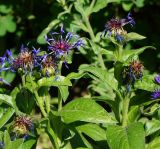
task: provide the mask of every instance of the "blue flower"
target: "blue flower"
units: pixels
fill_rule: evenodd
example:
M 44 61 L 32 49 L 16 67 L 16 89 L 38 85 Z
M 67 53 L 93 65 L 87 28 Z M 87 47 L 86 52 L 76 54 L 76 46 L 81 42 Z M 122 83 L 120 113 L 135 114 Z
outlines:
M 160 84 L 160 75 L 157 75 L 154 79 L 157 84 Z
M 124 25 L 131 24 L 129 25 L 134 26 L 135 24 L 135 22 L 131 16 L 131 13 L 128 13 L 127 17 L 123 19 L 119 19 L 113 18 L 106 23 L 105 28 L 101 35 L 101 39 L 103 35 L 105 38 L 106 34 L 109 38 L 111 36 L 115 37 L 115 38 L 118 42 L 122 42 L 124 40 L 123 36 L 127 33 L 123 28 L 123 26 L 126 26 Z
M 131 88 L 131 85 L 134 85 L 136 80 L 142 79 L 143 73 L 143 67 L 142 63 L 136 60 L 135 60 L 131 62 L 130 62 L 129 66 L 126 66 L 123 71 L 122 76 L 123 74 L 123 82 L 127 87 L 127 91 L 129 92 Z
M 24 74 L 27 74 L 28 72 L 32 72 L 33 68 L 37 66 L 38 64 L 37 55 L 40 51 L 40 49 L 36 50 L 34 47 L 32 51 L 31 52 L 27 46 L 26 48 L 23 44 L 20 49 L 20 52 L 18 56 L 14 58 L 11 55 L 13 54 L 9 54 L 10 56 L 10 62 L 9 60 L 10 65 L 9 69 L 13 72 L 18 71 L 20 69 L 22 70 Z M 8 68 L 7 69 L 8 71 Z
M 156 90 L 152 92 L 151 96 L 152 98 L 150 99 L 155 99 L 160 98 L 160 89 L 156 89 Z
M 45 37 L 46 40 L 49 46 L 48 47 L 49 51 L 53 52 L 56 56 L 63 55 L 67 54 L 69 50 L 76 48 L 78 48 L 84 45 L 82 40 L 80 39 L 78 35 L 75 35 L 70 32 L 69 31 L 66 35 L 64 29 L 63 30 L 63 26 L 62 26 L 59 33 L 55 32 L 51 32 L 50 35 L 50 37 L 46 36 Z

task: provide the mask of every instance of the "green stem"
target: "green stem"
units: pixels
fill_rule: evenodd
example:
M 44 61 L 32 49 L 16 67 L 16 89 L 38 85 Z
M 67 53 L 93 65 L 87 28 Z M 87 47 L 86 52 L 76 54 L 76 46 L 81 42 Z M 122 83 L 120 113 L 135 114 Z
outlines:
M 90 23 L 88 17 L 89 16 L 85 16 L 87 15 L 83 12 L 82 11 L 82 15 L 86 25 L 88 29 L 88 32 L 92 40 L 94 41 L 95 37 L 95 36 Z
M 126 96 L 123 101 L 123 105 L 122 114 L 122 126 L 127 126 L 128 119 L 128 115 L 129 105 L 130 100 L 127 95 Z
M 62 108 L 62 99 L 61 94 L 59 89 L 58 92 L 58 110 L 59 112 Z
M 54 145 L 54 149 L 60 149 L 58 141 L 58 138 L 54 131 L 50 128 L 48 128 L 48 134 L 52 141 L 53 147 Z M 54 140 L 52 140 L 52 139 L 53 139 Z
M 33 80 L 32 79 L 31 75 L 29 75 L 30 77 L 30 81 L 32 85 L 33 89 L 32 87 L 33 91 L 33 92 L 35 96 L 36 101 L 41 111 L 43 116 L 46 117 L 47 117 L 47 114 L 44 108 L 43 104 L 44 104 L 42 99 L 40 98 L 36 89 L 37 88 L 34 88 Z
M 22 75 L 21 79 L 22 77 L 22 86 L 25 87 L 25 75 Z
M 59 112 L 62 108 L 62 98 L 59 88 L 58 90 L 58 110 Z M 63 62 L 61 60 L 58 66 L 59 75 L 61 75 L 62 64 Z
M 47 113 L 51 112 L 50 111 L 50 96 L 48 95 L 45 96 L 46 109 Z

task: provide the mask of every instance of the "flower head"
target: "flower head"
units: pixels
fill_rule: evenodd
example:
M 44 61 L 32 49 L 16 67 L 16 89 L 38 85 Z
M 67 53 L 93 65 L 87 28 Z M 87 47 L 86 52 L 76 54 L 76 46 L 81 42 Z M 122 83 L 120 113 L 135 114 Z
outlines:
M 13 126 L 13 132 L 17 134 L 15 135 L 22 136 L 28 134 L 30 130 L 31 131 L 33 128 L 33 124 L 30 118 L 23 116 L 18 116 L 17 118 L 16 116 Z
M 104 37 L 107 33 L 108 36 L 112 36 L 116 38 L 117 41 L 122 42 L 123 40 L 123 34 L 124 36 L 127 32 L 123 29 L 123 25 L 124 26 L 128 24 L 131 24 L 129 25 L 134 26 L 135 24 L 135 22 L 131 16 L 131 13 L 128 13 L 127 17 L 123 19 L 119 19 L 113 18 L 111 20 L 107 21 L 106 25 L 105 26 L 105 30 L 102 32 L 101 37 L 104 35 Z
M 53 52 L 56 56 L 59 55 L 63 55 L 67 54 L 69 50 L 76 48 L 78 48 L 83 45 L 83 41 L 80 39 L 78 35 L 75 35 L 70 32 L 69 31 L 66 35 L 64 29 L 63 30 L 63 26 L 62 26 L 59 33 L 55 32 L 52 32 L 51 31 L 50 36 L 51 37 L 45 36 L 47 42 L 49 46 L 48 47 L 49 51 Z
M 10 61 L 10 70 L 14 72 L 20 70 L 22 70 L 25 74 L 29 72 L 32 72 L 32 69 L 37 66 L 38 60 L 37 62 L 37 57 L 36 57 L 39 51 L 39 49 L 37 50 L 34 48 L 31 52 L 28 47 L 24 47 L 23 44 L 20 49 L 20 51 L 19 55 L 15 58 L 12 57 Z M 11 53 L 10 56 L 11 58 Z
M 154 79 L 157 84 L 160 84 L 160 75 L 157 75 Z
M 128 91 L 130 90 L 130 86 L 133 85 L 134 85 L 135 81 L 139 79 L 142 79 L 143 73 L 143 67 L 142 63 L 136 60 L 135 60 L 131 62 L 130 62 L 129 66 L 125 67 L 123 72 L 123 76 L 124 84 L 127 85 Z
M 152 92 L 151 97 L 151 99 L 155 99 L 160 98 L 160 89 L 156 89 L 156 90 Z
M 42 60 L 41 65 L 42 74 L 45 76 L 50 77 L 48 76 L 54 75 L 57 68 L 57 64 L 55 58 L 53 56 L 49 55 L 45 55 Z

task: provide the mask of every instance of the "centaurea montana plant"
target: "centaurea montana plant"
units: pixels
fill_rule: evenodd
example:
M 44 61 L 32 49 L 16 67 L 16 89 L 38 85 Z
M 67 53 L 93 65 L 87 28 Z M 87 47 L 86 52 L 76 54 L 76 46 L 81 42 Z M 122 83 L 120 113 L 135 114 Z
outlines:
M 50 148 L 59 149 L 65 148 L 72 149 L 76 148 L 105 149 L 120 149 L 124 148 L 129 149 L 151 149 L 155 142 L 151 142 L 159 139 L 159 108 L 158 99 L 160 95 L 159 88 L 152 92 L 154 88 L 158 88 L 160 81 L 159 77 L 148 73 L 144 68 L 139 56 L 145 49 L 154 47 L 148 46 L 137 49 L 131 49 L 126 46 L 130 40 L 139 40 L 145 38 L 137 33 L 128 33 L 123 27 L 128 24 L 134 26 L 135 22 L 129 12 L 126 18 L 119 19 L 114 18 L 106 22 L 104 31 L 96 34 L 90 22 L 90 15 L 98 10 L 100 3 L 93 0 L 90 5 L 85 5 L 87 2 L 76 0 L 72 6 L 68 7 L 66 1 L 58 1 L 64 8 L 66 13 L 60 13 L 58 23 L 66 17 L 60 18 L 62 16 L 71 14 L 72 22 L 69 26 L 73 23 L 80 33 L 85 32 L 83 35 L 87 35 L 83 39 L 74 33 L 70 32 L 66 32 L 62 26 L 59 32 L 52 31 L 48 33 L 49 27 L 45 30 L 46 34 L 44 38 L 47 44 L 47 48 L 43 50 L 41 48 L 37 48 L 22 45 L 17 56 L 13 56 L 11 51 L 7 50 L 5 54 L 0 59 L 1 73 L 7 72 L 18 73 L 22 78 L 22 83 L 15 87 L 10 94 L 7 90 L 2 96 L 0 93 L 0 99 L 4 98 L 1 103 L 5 104 L 4 115 L 0 124 L 5 131 L 0 136 L 0 146 L 7 148 L 14 147 L 18 144 L 19 149 L 27 148 L 34 148 L 45 133 L 50 141 L 46 143 L 51 146 Z M 73 49 L 79 49 L 76 53 L 81 53 L 88 60 L 88 64 L 84 64 L 80 65 L 78 72 L 72 72 L 65 76 L 61 74 L 63 63 L 67 64 L 67 59 Z M 77 81 L 72 80 L 81 78 L 87 84 L 86 78 L 90 78 L 89 83 L 89 87 L 83 93 L 83 97 L 77 98 L 72 101 L 69 95 L 69 86 L 76 85 Z M 1 77 L 0 81 L 8 85 L 5 78 Z M 72 30 L 72 27 L 67 27 L 67 30 Z M 73 13 L 71 7 L 75 7 Z M 157 127 L 154 130 L 155 123 Z M 50 24 L 54 25 L 54 21 Z M 111 38 L 105 38 L 106 36 Z M 81 24 L 82 30 L 80 29 Z M 12 81 L 10 84 L 13 85 Z

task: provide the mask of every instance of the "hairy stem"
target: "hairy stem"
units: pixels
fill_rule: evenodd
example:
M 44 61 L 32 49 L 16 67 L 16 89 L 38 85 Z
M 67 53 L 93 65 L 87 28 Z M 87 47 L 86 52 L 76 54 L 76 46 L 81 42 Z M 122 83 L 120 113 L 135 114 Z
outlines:
M 33 89 L 32 87 L 33 91 L 33 92 L 35 96 L 36 101 L 41 111 L 43 116 L 46 117 L 47 117 L 47 114 L 44 108 L 44 104 L 42 98 L 40 98 L 36 89 L 35 87 L 34 89 L 33 79 L 32 81 L 32 77 L 33 76 L 29 75 L 30 77 L 30 81 L 32 85 Z
M 123 105 L 122 114 L 122 126 L 127 126 L 128 119 L 128 115 L 129 105 L 130 100 L 127 95 L 126 96 L 123 101 Z

